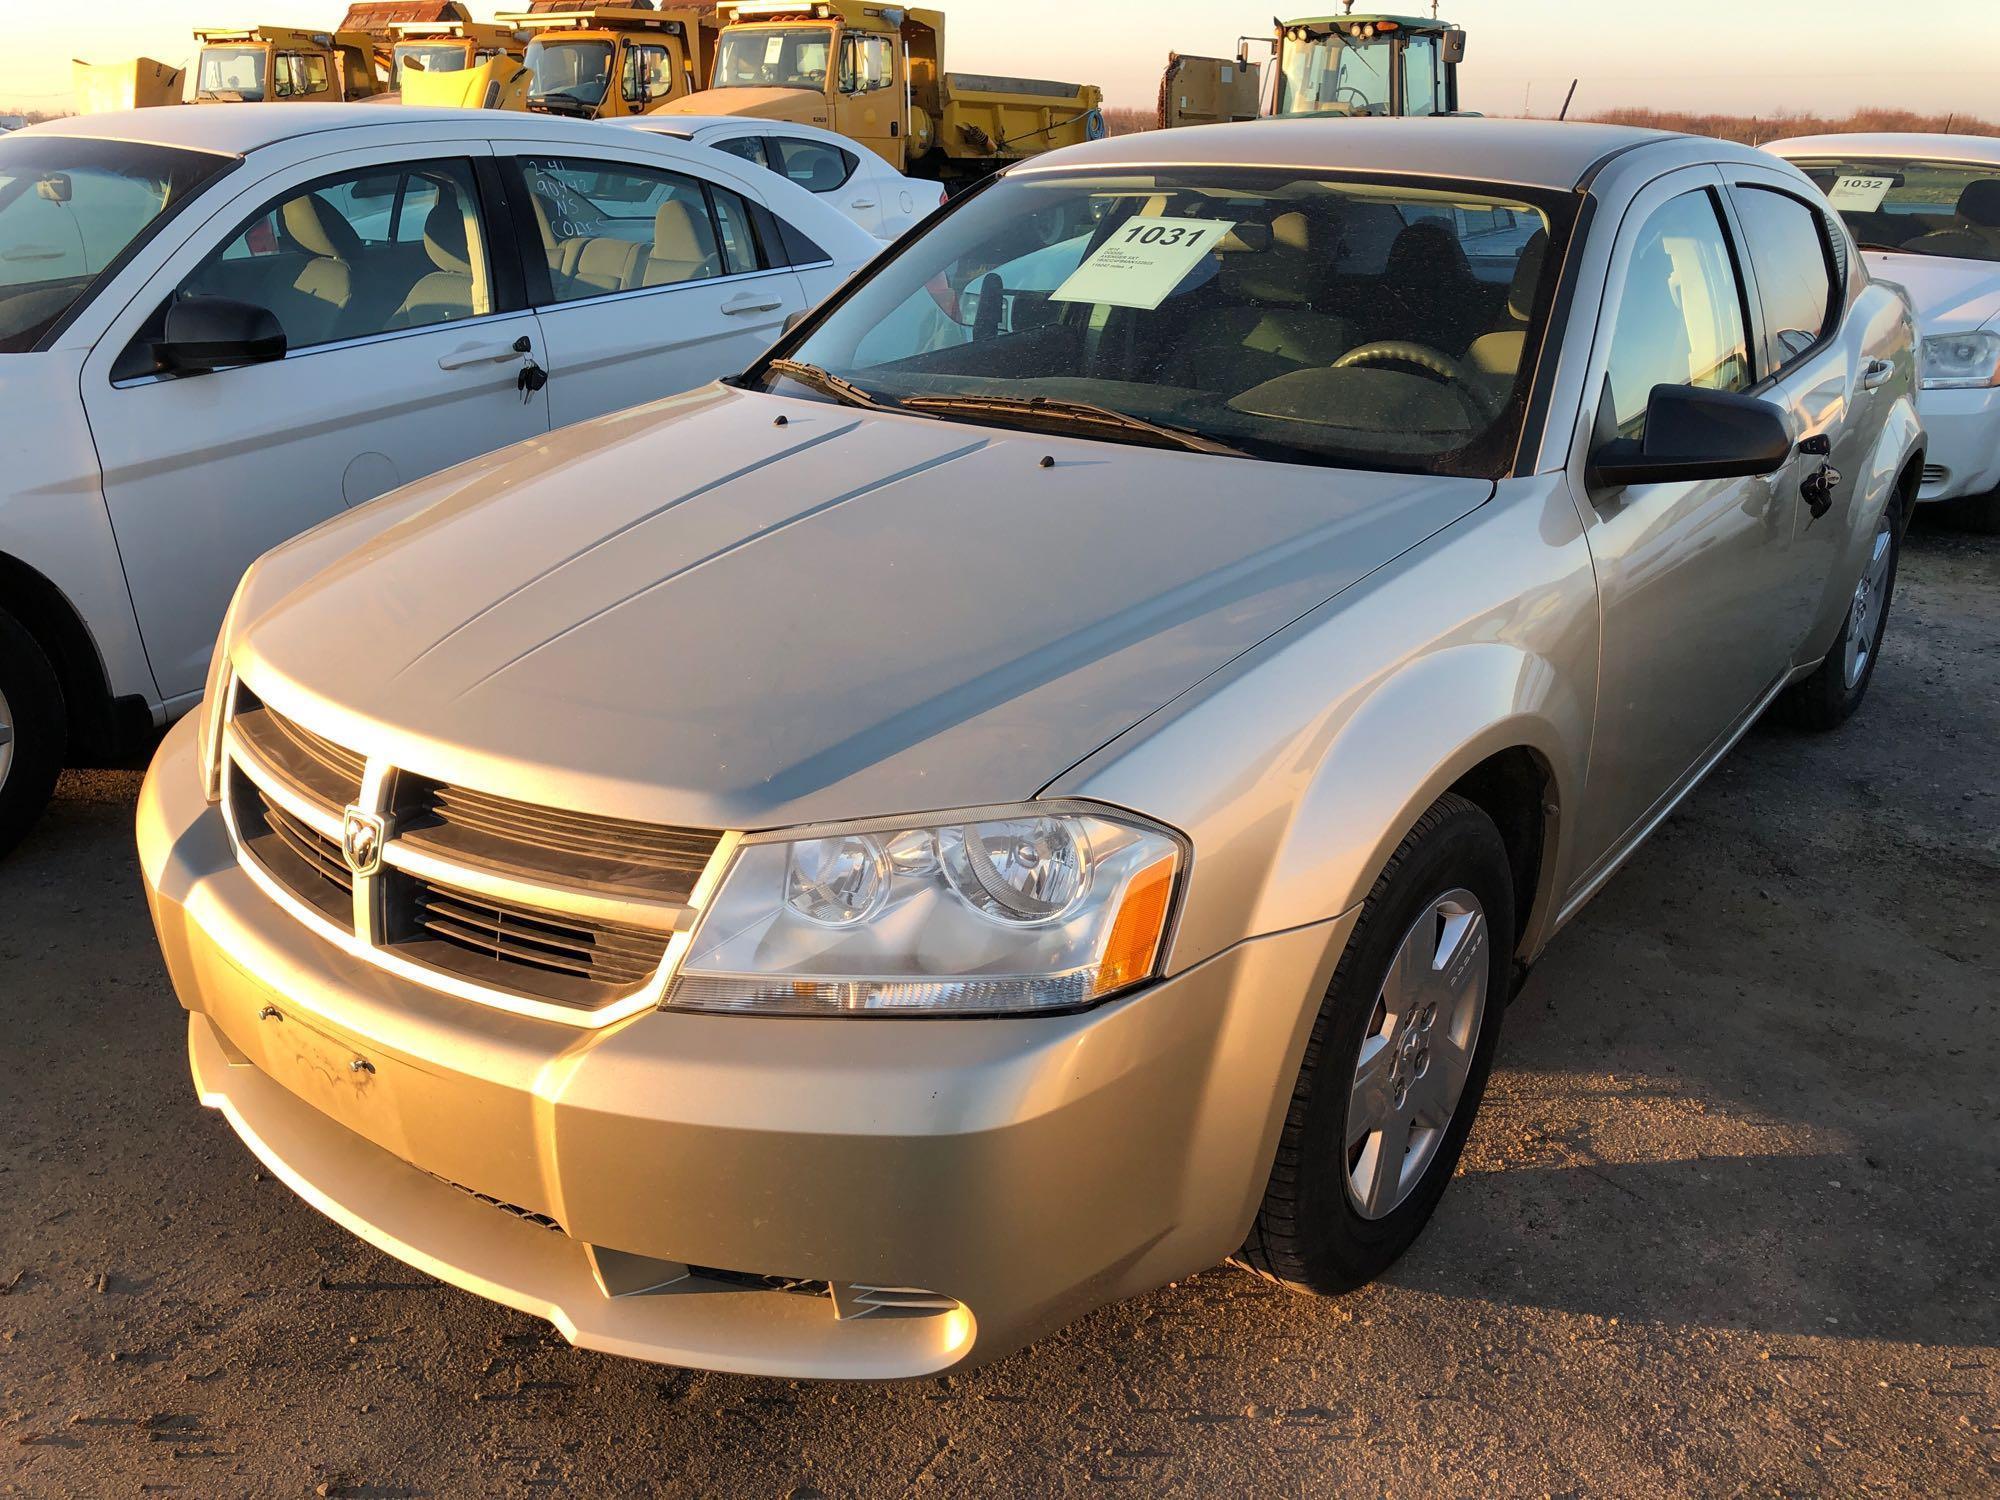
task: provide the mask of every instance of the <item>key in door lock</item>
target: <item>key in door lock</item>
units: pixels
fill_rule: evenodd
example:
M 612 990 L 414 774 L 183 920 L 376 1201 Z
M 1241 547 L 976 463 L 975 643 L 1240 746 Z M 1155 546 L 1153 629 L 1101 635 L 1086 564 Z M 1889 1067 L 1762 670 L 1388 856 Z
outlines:
M 1834 493 L 1842 478 L 1841 473 L 1830 464 L 1824 464 L 1802 481 L 1800 492 L 1814 519 L 1823 518 L 1832 507 Z
M 530 358 L 521 369 L 517 378 L 517 387 L 521 392 L 524 403 L 531 399 L 534 394 L 542 390 L 548 382 L 548 373 Z

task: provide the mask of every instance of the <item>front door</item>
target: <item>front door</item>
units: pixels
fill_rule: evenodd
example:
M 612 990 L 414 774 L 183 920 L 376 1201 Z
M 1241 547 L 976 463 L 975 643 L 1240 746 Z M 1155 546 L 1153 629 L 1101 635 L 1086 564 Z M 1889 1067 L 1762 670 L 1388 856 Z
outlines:
M 808 305 L 798 277 L 760 247 L 744 196 L 694 174 L 627 160 L 526 155 L 514 159 L 551 242 L 546 248 L 548 291 L 537 296 L 548 355 L 550 418 L 560 427 L 693 388 L 745 368 L 781 334 L 787 317 Z
M 267 184 L 245 195 L 244 213 L 224 215 L 193 238 L 110 328 L 85 365 L 84 399 L 101 464 L 105 497 L 153 672 L 168 702 L 200 690 L 222 614 L 241 574 L 260 554 L 341 510 L 460 461 L 548 429 L 546 396 L 520 389 L 519 372 L 540 341 L 532 312 L 503 310 L 494 294 L 492 218 L 481 209 L 472 155 L 409 161 L 407 150 L 366 152 L 275 189 Z M 174 375 L 152 358 L 170 301 L 203 296 L 229 297 L 270 308 L 286 331 L 289 352 L 280 360 L 201 375 Z
M 1592 489 L 1585 481 L 1581 451 L 1571 479 L 1579 492 L 1600 590 L 1602 636 L 1598 708 L 1579 843 L 1589 880 L 1636 835 L 1758 705 L 1787 669 L 1789 646 L 1776 626 L 1792 542 L 1794 497 L 1769 477 Z M 1721 178 L 1711 168 L 1674 173 L 1634 201 L 1614 256 L 1587 390 L 1600 405 L 1588 448 L 1610 437 L 1643 437 L 1648 397 L 1657 384 L 1747 392 L 1757 379 L 1748 298 L 1721 208 Z
M 835 131 L 873 150 L 900 172 L 906 167 L 904 128 L 904 91 L 899 85 L 898 40 L 883 34 L 847 31 L 842 36 L 836 71 L 835 119 L 833 125 Z

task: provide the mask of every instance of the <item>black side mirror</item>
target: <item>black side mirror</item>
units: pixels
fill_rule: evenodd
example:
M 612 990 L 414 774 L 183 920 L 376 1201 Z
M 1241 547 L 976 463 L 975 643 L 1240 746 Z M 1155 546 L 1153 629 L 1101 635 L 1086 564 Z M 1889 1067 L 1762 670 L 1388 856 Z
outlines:
M 1688 386 L 1659 385 L 1650 393 L 1643 439 L 1614 438 L 1601 442 L 1592 454 L 1586 481 L 1593 488 L 1759 476 L 1777 471 L 1791 456 L 1793 441 L 1776 407 L 1755 397 Z
M 158 361 L 168 370 L 191 374 L 283 359 L 287 351 L 287 336 L 273 313 L 260 305 L 223 297 L 201 296 L 179 299 L 167 310 L 163 338 L 154 350 Z

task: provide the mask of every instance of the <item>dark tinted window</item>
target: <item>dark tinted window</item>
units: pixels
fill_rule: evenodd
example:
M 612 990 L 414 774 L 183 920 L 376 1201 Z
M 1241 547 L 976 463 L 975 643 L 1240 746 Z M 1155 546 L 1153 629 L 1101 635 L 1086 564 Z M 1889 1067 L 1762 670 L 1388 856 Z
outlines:
M 1828 329 L 1834 305 L 1832 273 L 1820 216 L 1803 202 L 1773 190 L 1738 187 L 1734 195 L 1742 222 L 1775 362 L 1779 370 L 1812 348 Z
M 746 136 L 713 142 L 714 149 L 736 156 L 761 167 L 769 167 L 762 137 Z
M 772 150 L 782 155 L 782 174 L 808 191 L 823 193 L 834 191 L 846 183 L 858 165 L 858 156 L 824 143 L 793 138 L 776 138 L 771 141 Z

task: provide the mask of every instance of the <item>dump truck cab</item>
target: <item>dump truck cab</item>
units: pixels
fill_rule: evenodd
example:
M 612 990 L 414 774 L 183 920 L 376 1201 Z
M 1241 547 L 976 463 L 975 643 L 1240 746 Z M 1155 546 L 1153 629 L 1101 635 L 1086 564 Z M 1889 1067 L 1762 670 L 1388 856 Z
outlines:
M 1235 59 L 1171 56 L 1161 92 L 1161 124 L 1168 127 L 1252 119 L 1262 116 L 1419 116 L 1459 112 L 1458 67 L 1464 58 L 1467 34 L 1461 27 L 1432 18 L 1394 14 L 1350 13 L 1278 21 L 1270 38 L 1241 38 Z M 1268 74 L 1254 50 L 1269 47 Z
M 971 180 L 1009 161 L 1104 134 L 1101 90 L 1087 85 L 944 72 L 944 14 L 936 10 L 874 4 L 863 0 L 722 0 L 716 9 L 719 28 L 707 90 L 658 112 L 759 117 L 828 128 L 876 152 L 900 172 L 938 180 Z
M 580 7 L 556 2 L 496 16 L 498 25 L 524 28 L 530 35 L 524 59 L 534 76 L 528 106 L 535 111 L 584 118 L 617 118 L 641 114 L 698 90 L 704 75 L 701 13 L 695 9 L 657 10 L 646 0 L 615 7 Z
M 368 97 L 383 91 L 375 73 L 373 42 L 365 32 L 332 32 L 280 26 L 197 30 L 195 36 L 199 46 L 193 102 L 335 102 Z
M 399 90 L 404 87 L 406 70 L 436 73 L 465 71 L 497 59 L 524 60 L 527 43 L 524 33 L 518 28 L 492 23 L 451 21 L 398 24 L 394 29 L 390 69 L 390 88 Z

